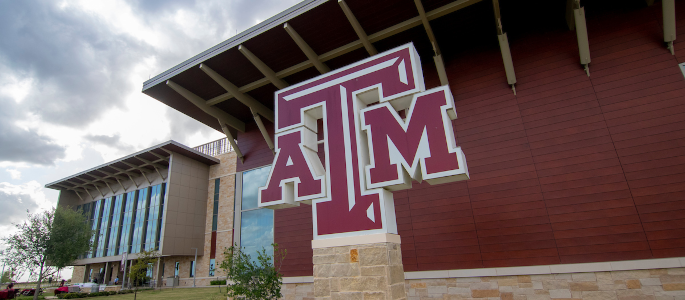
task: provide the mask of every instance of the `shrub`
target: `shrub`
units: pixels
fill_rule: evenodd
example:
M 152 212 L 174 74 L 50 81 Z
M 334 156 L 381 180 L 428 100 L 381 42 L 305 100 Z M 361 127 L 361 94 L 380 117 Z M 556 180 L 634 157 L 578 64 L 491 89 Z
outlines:
M 226 280 L 212 280 L 214 281 L 210 281 L 210 285 L 226 285 Z
M 242 249 L 235 246 L 226 249 L 224 253 L 224 260 L 219 267 L 226 270 L 227 278 L 231 280 L 232 284 L 227 285 L 228 296 L 234 298 L 240 298 L 248 300 L 261 300 L 268 299 L 273 300 L 281 298 L 282 276 L 279 271 L 287 252 L 283 249 L 279 249 L 277 244 L 272 244 L 273 250 L 273 256 L 268 253 L 265 248 L 257 252 L 257 260 L 253 261 L 249 254 L 245 253 Z

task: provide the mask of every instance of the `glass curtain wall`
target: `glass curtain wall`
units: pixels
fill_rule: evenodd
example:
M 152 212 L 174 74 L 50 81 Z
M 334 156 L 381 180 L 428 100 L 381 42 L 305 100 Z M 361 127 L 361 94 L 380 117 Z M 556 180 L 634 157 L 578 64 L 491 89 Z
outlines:
M 125 194 L 124 202 L 123 207 L 122 218 L 121 235 L 119 243 L 119 249 L 117 255 L 122 254 L 125 252 L 130 252 L 131 232 L 131 224 L 133 220 L 135 206 L 136 204 L 136 195 L 137 191 L 132 191 Z
M 240 233 L 240 246 L 256 261 L 257 257 L 256 253 L 264 247 L 269 255 L 273 256 L 273 249 L 272 244 L 274 240 L 274 211 L 266 208 L 258 208 L 258 188 L 265 185 L 270 171 L 270 166 L 243 172 L 242 177 L 241 218 Z
M 163 207 L 164 203 L 164 184 L 160 184 L 152 187 L 150 190 L 150 197 L 146 222 L 147 222 L 145 231 L 144 246 L 145 251 L 155 250 L 159 250 L 160 231 L 161 231 Z
M 133 235 L 131 243 L 131 249 L 130 253 L 139 253 L 141 250 L 143 244 L 145 231 L 145 224 L 146 226 L 145 218 L 147 214 L 147 210 L 149 203 L 149 189 L 145 188 L 138 191 L 138 195 L 136 203 L 135 213 L 135 217 L 132 230 L 133 231 Z
M 81 209 L 90 227 L 95 233 L 91 239 L 94 250 L 82 256 L 88 258 L 119 255 L 125 252 L 132 253 L 138 253 L 144 250 L 159 250 L 163 223 L 163 212 L 166 195 L 166 183 L 145 188 L 78 206 L 76 210 Z
M 101 217 L 101 221 L 99 227 L 98 240 L 96 253 L 96 257 L 100 257 L 104 256 L 105 249 L 107 245 L 108 234 L 107 234 L 109 227 L 110 218 L 111 214 L 111 206 L 112 198 L 107 198 L 100 200 L 102 208 Z
M 91 227 L 94 233 L 91 239 L 91 243 L 95 249 L 98 243 L 100 219 L 101 206 L 102 200 L 92 202 L 91 207 L 91 212 L 90 214 L 92 217 L 90 221 Z M 88 254 L 88 258 L 92 258 L 97 251 L 90 251 Z
M 106 256 L 111 256 L 119 254 L 118 251 L 118 243 L 120 240 L 119 236 L 121 231 L 121 224 L 123 215 L 122 210 L 125 199 L 125 194 L 121 194 L 114 197 L 111 220 L 110 224 L 108 244 L 106 251 Z

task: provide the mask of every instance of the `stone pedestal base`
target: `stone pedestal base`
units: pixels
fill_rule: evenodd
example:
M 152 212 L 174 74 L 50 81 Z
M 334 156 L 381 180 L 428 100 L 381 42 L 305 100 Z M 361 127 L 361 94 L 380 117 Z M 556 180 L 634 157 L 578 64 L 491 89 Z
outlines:
M 314 294 L 317 299 L 356 299 L 360 300 L 379 299 L 406 299 L 404 273 L 401 252 L 399 243 L 388 242 L 346 246 L 337 246 L 313 249 L 314 279 Z

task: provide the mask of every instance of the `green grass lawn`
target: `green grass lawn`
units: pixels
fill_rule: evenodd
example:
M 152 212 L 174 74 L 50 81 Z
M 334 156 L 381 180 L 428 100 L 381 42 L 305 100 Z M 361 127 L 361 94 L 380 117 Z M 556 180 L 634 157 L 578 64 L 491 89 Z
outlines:
M 219 294 L 219 287 L 213 287 L 211 288 L 181 288 L 157 290 L 138 291 L 137 299 L 142 300 L 182 299 L 195 300 L 203 299 L 218 300 L 225 300 L 226 298 L 225 293 L 227 288 L 223 287 L 222 290 L 223 294 Z M 128 294 L 96 297 L 80 298 L 81 299 L 121 300 L 127 300 L 134 299 L 134 293 Z M 33 299 L 33 297 L 22 296 L 17 298 L 24 300 Z M 45 293 L 44 296 L 52 296 L 52 293 Z

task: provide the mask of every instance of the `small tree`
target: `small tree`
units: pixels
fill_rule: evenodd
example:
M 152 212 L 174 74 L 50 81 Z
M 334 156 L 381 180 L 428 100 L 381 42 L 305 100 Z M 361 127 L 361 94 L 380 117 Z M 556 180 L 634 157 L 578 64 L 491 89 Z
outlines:
M 143 282 L 152 279 L 147 275 L 150 264 L 152 264 L 158 259 L 159 255 L 156 251 L 153 250 L 149 251 L 143 251 L 138 253 L 138 257 L 135 264 L 131 266 L 129 277 L 130 280 L 133 281 L 135 290 L 134 295 L 135 300 L 137 296 L 138 282 Z
M 54 273 L 58 269 L 62 268 L 71 263 L 81 254 L 90 250 L 92 230 L 88 227 L 84 216 L 68 207 L 61 207 L 34 214 L 28 214 L 28 220 L 20 224 L 14 224 L 19 232 L 2 239 L 7 247 L 5 251 L 5 261 L 8 265 L 17 266 L 29 271 L 30 277 L 37 279 L 36 291 L 39 291 L 43 278 Z M 38 293 L 34 293 L 34 300 L 38 300 Z
M 5 271 L 0 277 L 0 284 L 11 281 L 11 271 L 9 270 L 7 271 Z
M 249 254 L 246 254 L 242 249 L 232 246 L 224 251 L 224 259 L 219 267 L 226 271 L 227 277 L 232 283 L 227 285 L 228 297 L 241 297 L 248 300 L 269 299 L 277 299 L 281 298 L 282 275 L 280 273 L 281 264 L 287 253 L 286 249 L 279 249 L 277 244 L 272 244 L 275 256 L 271 257 L 264 248 L 257 252 L 257 260 L 253 261 Z

